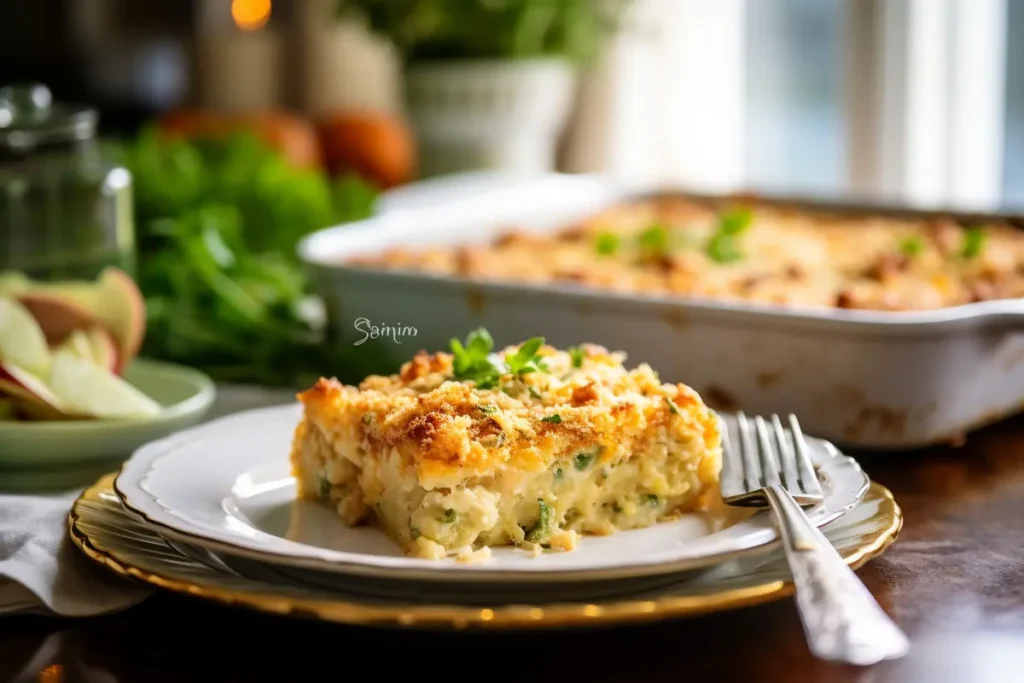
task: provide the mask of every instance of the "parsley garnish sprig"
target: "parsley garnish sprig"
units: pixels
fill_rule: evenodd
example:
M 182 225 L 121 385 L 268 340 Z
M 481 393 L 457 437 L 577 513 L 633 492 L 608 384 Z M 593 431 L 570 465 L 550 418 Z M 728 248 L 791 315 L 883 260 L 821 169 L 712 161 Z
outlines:
M 542 337 L 535 337 L 523 342 L 515 353 L 507 353 L 503 359 L 493 352 L 494 344 L 493 339 L 487 330 L 481 327 L 469 333 L 464 344 L 454 337 L 449 344 L 453 355 L 453 377 L 460 381 L 473 381 L 479 389 L 495 388 L 503 376 L 509 374 L 520 376 L 539 371 L 548 372 L 548 367 L 537 353 L 546 340 Z
M 534 337 L 521 344 L 516 354 L 506 354 L 505 361 L 510 372 L 520 376 L 538 371 L 548 371 L 547 367 L 543 360 L 536 354 L 545 341 L 544 337 Z
M 493 387 L 505 372 L 504 364 L 491 352 L 493 348 L 493 339 L 485 328 L 479 328 L 469 334 L 464 345 L 457 339 L 453 338 L 449 344 L 453 355 L 453 373 L 455 378 L 461 381 L 474 381 L 479 388 L 488 388 Z

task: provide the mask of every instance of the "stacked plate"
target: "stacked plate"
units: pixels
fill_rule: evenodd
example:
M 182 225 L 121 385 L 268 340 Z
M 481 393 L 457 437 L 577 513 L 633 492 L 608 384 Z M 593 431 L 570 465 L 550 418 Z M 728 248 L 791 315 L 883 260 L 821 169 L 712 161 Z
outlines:
M 300 406 L 285 405 L 235 414 L 148 444 L 136 452 L 116 477 L 105 477 L 81 497 L 68 517 L 73 540 L 87 555 L 118 572 L 171 590 L 268 611 L 342 622 L 440 626 L 537 626 L 573 623 L 603 623 L 694 614 L 758 602 L 789 594 L 788 573 L 770 515 L 723 507 L 643 529 L 602 537 L 585 537 L 574 552 L 547 552 L 537 557 L 513 548 L 495 549 L 489 562 L 472 564 L 405 557 L 394 543 L 373 527 L 347 528 L 331 509 L 314 502 L 297 501 L 287 459 L 293 432 L 300 418 Z M 883 552 L 898 534 L 903 517 L 888 491 L 869 480 L 855 461 L 822 440 L 811 440 L 813 455 L 825 486 L 826 502 L 808 512 L 850 564 L 858 565 Z

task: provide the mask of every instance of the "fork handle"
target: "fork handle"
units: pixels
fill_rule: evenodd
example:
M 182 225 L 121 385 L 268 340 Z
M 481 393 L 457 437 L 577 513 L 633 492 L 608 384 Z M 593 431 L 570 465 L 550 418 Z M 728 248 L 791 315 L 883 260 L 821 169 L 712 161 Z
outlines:
M 909 649 L 909 640 L 880 607 L 871 594 L 817 527 L 809 521 L 802 509 L 783 487 L 773 486 L 765 489 L 767 500 L 776 517 L 785 553 L 794 578 L 797 605 L 811 653 L 819 658 L 856 665 L 869 665 L 887 659 L 902 657 Z

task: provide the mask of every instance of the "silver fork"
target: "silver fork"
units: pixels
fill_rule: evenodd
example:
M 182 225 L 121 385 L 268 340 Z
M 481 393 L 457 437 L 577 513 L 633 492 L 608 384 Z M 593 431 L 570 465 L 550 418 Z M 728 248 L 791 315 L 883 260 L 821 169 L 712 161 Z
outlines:
M 821 485 L 812 464 L 807 444 L 795 416 L 789 415 L 789 429 L 785 429 L 777 415 L 770 416 L 771 427 L 762 416 L 753 417 L 753 424 L 742 412 L 737 417 L 740 444 L 734 449 L 726 432 L 721 486 L 723 498 L 727 504 L 749 507 L 769 508 L 773 511 L 796 590 L 796 601 L 810 650 L 818 658 L 851 664 L 866 665 L 903 656 L 910 649 L 907 638 L 878 605 L 870 593 L 822 533 L 807 517 L 801 507 L 822 502 L 824 498 Z

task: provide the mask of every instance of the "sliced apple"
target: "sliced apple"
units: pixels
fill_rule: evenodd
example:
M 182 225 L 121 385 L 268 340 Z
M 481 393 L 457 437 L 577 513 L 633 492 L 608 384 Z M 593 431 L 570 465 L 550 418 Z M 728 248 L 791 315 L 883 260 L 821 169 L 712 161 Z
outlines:
M 76 356 L 116 374 L 118 363 L 118 350 L 111 334 L 101 327 L 95 326 L 84 330 L 80 329 L 73 332 L 58 346 L 57 350 L 67 351 Z
M 19 303 L 29 312 L 42 329 L 47 342 L 51 347 L 61 343 L 77 330 L 83 330 L 96 324 L 96 317 L 84 303 L 74 301 L 64 296 L 42 292 L 28 292 L 18 296 Z
M 138 287 L 132 278 L 122 270 L 110 267 L 104 270 L 99 277 L 98 307 L 94 309 L 97 313 L 101 322 L 117 341 L 120 358 L 119 368 L 123 369 L 136 357 L 144 339 L 146 323 L 146 313 L 144 299 Z
M 93 356 L 93 350 L 87 333 L 80 329 L 73 332 L 58 346 L 58 350 L 65 350 L 89 362 L 97 363 Z
M 120 361 L 120 354 L 113 336 L 103 327 L 93 327 L 86 332 L 93 361 L 100 366 L 115 374 L 119 374 L 122 367 Z
M 95 283 L 84 283 L 79 281 L 59 283 L 36 283 L 28 290 L 31 295 L 58 299 L 67 302 L 78 310 L 87 312 L 91 319 L 110 332 L 116 343 L 118 354 L 116 371 L 119 375 L 136 356 L 144 338 L 146 318 L 144 300 L 136 284 L 126 272 L 109 266 L 100 274 Z
M 11 361 L 0 361 L 0 392 L 18 401 L 26 412 L 39 419 L 63 419 L 74 416 L 75 411 L 69 409 L 46 385 L 41 379 Z
M 46 374 L 50 369 L 51 355 L 44 331 L 29 310 L 12 298 L 0 298 L 0 361 L 11 363 L 30 372 L 41 376 Z
M 22 273 L 17 271 L 6 271 L 0 274 L 0 296 L 11 297 L 29 289 L 32 281 Z
M 49 380 L 49 386 L 58 399 L 72 410 L 98 418 L 143 418 L 159 414 L 162 406 L 119 377 L 99 366 L 82 359 L 67 350 L 55 352 Z

